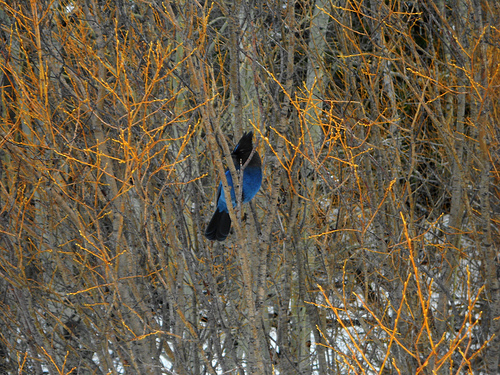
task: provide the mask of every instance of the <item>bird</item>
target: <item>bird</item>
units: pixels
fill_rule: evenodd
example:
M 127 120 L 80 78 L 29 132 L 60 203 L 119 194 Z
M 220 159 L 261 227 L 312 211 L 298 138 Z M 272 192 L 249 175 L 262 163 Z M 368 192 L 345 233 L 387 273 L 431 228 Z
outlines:
M 255 196 L 261 187 L 262 179 L 262 175 L 261 160 L 259 154 L 255 151 L 252 156 L 251 160 L 247 163 L 248 159 L 252 153 L 253 149 L 253 145 L 252 140 L 254 132 L 250 131 L 243 134 L 241 138 L 231 154 L 236 171 L 240 171 L 244 166 L 243 172 L 242 191 L 242 203 L 247 203 Z M 224 241 L 230 233 L 231 221 L 223 188 L 221 182 L 218 187 L 217 194 L 217 204 L 216 209 L 205 231 L 205 237 L 210 240 Z M 230 190 L 232 204 L 234 208 L 237 202 L 231 174 L 228 169 L 225 174 Z

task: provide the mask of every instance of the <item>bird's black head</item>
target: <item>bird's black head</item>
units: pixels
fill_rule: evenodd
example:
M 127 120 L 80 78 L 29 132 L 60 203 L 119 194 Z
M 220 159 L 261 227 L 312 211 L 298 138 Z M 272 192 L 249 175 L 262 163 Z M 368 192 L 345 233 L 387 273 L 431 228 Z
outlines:
M 253 148 L 253 144 L 252 142 L 253 136 L 253 132 L 252 131 L 244 133 L 242 137 L 235 148 L 232 153 L 234 155 L 241 155 L 247 152 L 251 152 Z
M 253 132 L 252 131 L 244 133 L 242 137 L 235 148 L 231 154 L 236 167 L 245 164 L 253 149 L 253 144 L 252 140 L 253 136 Z M 255 152 L 250 164 L 260 165 L 260 159 L 259 155 Z

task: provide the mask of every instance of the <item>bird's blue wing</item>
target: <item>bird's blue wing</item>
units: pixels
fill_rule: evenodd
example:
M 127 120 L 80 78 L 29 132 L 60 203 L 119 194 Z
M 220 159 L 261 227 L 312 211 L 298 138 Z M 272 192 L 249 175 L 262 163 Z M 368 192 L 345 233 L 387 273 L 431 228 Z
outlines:
M 262 171 L 259 165 L 259 168 L 249 167 L 245 168 L 243 175 L 243 203 L 249 202 L 257 193 L 261 187 L 262 179 Z
M 226 199 L 225 198 L 224 190 L 222 186 L 222 181 L 219 185 L 218 190 L 217 197 L 217 206 L 220 212 L 221 211 L 228 212 Z M 232 178 L 230 171 L 228 170 L 225 174 L 229 186 L 231 190 L 231 196 L 233 204 L 234 207 L 235 205 L 236 200 L 235 196 Z
M 243 203 L 247 203 L 256 195 L 259 190 L 261 186 L 262 180 L 262 171 L 260 167 L 256 168 L 248 167 L 244 170 L 243 177 Z M 219 211 L 228 212 L 227 203 L 222 185 L 220 182 L 218 189 L 217 198 L 217 206 Z M 233 185 L 232 177 L 230 171 L 226 171 L 226 176 L 228 184 L 231 189 L 231 195 L 233 206 L 236 206 L 236 197 Z

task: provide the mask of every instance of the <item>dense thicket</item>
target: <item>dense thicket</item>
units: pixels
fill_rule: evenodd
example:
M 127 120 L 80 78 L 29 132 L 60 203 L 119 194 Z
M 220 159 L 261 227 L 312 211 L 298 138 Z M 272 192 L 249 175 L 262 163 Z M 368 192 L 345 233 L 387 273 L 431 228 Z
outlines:
M 398 1 L 365 0 L 243 1 L 140 1 L 82 0 L 40 1 L 0 0 L 0 372 L 10 374 L 464 374 L 497 374 L 500 360 L 499 157 L 500 5 L 489 0 L 432 0 Z M 215 190 L 227 167 L 234 142 L 247 130 L 253 130 L 264 167 L 264 185 L 252 204 L 234 210 L 232 232 L 226 242 L 210 242 L 202 236 L 213 210 Z

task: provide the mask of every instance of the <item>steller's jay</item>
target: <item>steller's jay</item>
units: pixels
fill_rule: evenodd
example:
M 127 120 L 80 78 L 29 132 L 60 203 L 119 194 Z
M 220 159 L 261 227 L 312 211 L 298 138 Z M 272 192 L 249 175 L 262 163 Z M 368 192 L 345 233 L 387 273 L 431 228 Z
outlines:
M 250 131 L 244 134 L 231 154 L 233 162 L 237 171 L 244 165 L 242 187 L 242 202 L 245 203 L 250 201 L 256 194 L 260 188 L 262 180 L 261 160 L 257 152 L 254 152 L 252 158 L 246 166 L 245 165 L 253 149 L 252 137 L 254 133 Z M 220 182 L 217 193 L 217 206 L 212 218 L 205 232 L 206 238 L 210 240 L 224 241 L 227 237 L 229 233 L 231 225 L 231 221 L 223 188 Z M 236 198 L 231 174 L 228 169 L 225 173 L 230 190 L 233 207 L 236 206 L 237 199 Z

